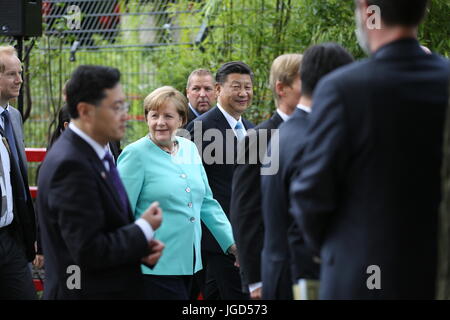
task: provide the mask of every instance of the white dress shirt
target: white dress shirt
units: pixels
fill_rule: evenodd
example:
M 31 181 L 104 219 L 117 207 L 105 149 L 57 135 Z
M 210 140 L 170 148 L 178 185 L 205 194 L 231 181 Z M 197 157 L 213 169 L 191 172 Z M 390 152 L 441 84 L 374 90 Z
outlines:
M 0 184 L 2 199 L 2 201 L 6 201 L 6 212 L 3 217 L 1 215 L 3 212 L 0 213 L 0 228 L 4 227 L 11 224 L 13 220 L 13 202 L 12 187 L 10 177 L 10 160 L 9 153 L 4 143 L 0 139 L 0 155 L 1 159 L 0 160 L 3 171 L 4 176 L 0 176 Z
M 239 137 L 235 129 L 236 124 L 241 121 L 242 125 L 242 129 L 238 129 L 244 133 L 245 136 L 247 133 L 247 131 L 242 121 L 242 117 L 239 117 L 239 120 L 237 120 L 226 111 L 223 108 L 218 102 L 217 105 L 217 106 L 224 116 L 232 129 L 237 138 L 238 137 Z
M 284 122 L 288 120 L 290 117 L 291 116 L 285 113 L 279 109 L 277 108 L 276 110 L 277 112 Z
M 301 104 L 298 104 L 297 107 L 298 108 L 308 113 L 312 112 L 311 111 L 311 107 L 310 106 L 306 106 Z
M 199 117 L 201 114 L 196 110 L 195 109 L 191 104 L 192 103 L 188 103 L 189 107 L 196 117 Z

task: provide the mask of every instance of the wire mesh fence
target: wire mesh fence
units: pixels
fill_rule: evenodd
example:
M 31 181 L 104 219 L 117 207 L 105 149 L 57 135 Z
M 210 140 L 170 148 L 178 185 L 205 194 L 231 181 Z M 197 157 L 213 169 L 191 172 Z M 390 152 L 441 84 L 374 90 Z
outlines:
M 54 129 L 57 112 L 63 104 L 62 91 L 64 84 L 77 66 L 85 64 L 98 64 L 118 68 L 121 72 L 121 83 L 130 105 L 129 117 L 126 134 L 121 143 L 123 147 L 143 136 L 148 130 L 143 117 L 142 100 L 158 85 L 155 81 L 155 76 L 158 72 L 157 67 L 150 60 L 152 53 L 170 46 L 176 46 L 182 50 L 190 50 L 190 45 L 195 42 L 202 27 L 199 23 L 194 23 L 181 26 L 178 21 L 199 12 L 190 5 L 198 1 L 185 2 L 186 6 L 179 6 L 178 0 L 80 0 L 76 1 L 64 0 L 44 0 L 42 9 L 43 19 L 43 36 L 36 39 L 24 39 L 24 58 L 24 84 L 22 89 L 24 97 L 24 135 L 26 147 L 40 148 L 47 146 L 49 133 Z M 35 185 L 38 163 L 29 163 L 29 177 L 30 185 Z M 0 45 L 17 45 L 17 38 L 2 36 L 0 40 Z M 11 103 L 17 107 L 17 100 Z
M 149 55 L 160 48 L 170 46 L 183 46 L 186 50 L 195 41 L 202 25 L 179 26 L 177 19 L 197 13 L 189 4 L 180 8 L 175 0 L 154 1 L 150 0 L 43 0 L 43 11 L 44 35 L 33 43 L 33 39 L 25 40 L 25 52 L 32 47 L 29 55 L 28 70 L 24 70 L 24 88 L 25 108 L 31 105 L 31 113 L 26 116 L 24 128 L 27 147 L 46 147 L 48 132 L 53 128 L 52 120 L 63 103 L 61 92 L 64 84 L 77 66 L 84 64 L 100 64 L 118 68 L 122 74 L 121 82 L 131 106 L 127 133 L 121 144 L 125 145 L 135 140 L 145 132 L 146 127 L 142 117 L 142 100 L 156 85 L 154 77 L 158 71 L 148 60 Z M 10 37 L 0 37 L 0 44 L 15 44 L 16 40 Z
M 142 46 L 155 47 L 165 45 L 180 45 L 179 30 L 191 30 L 194 37 L 202 25 L 182 26 L 177 25 L 177 17 L 183 14 L 192 14 L 198 12 L 188 5 L 184 9 L 174 9 L 172 5 L 178 2 L 173 0 L 154 1 L 148 0 L 80 0 L 76 1 L 64 0 L 51 0 L 43 2 L 43 15 L 46 26 L 45 34 L 52 36 L 61 36 L 72 41 L 65 43 L 64 49 L 68 49 L 75 41 L 77 46 L 85 48 L 138 47 Z
M 47 72 L 37 73 L 34 77 L 30 77 L 31 96 L 33 106 L 30 116 L 27 120 L 24 127 L 27 146 L 32 147 L 46 147 L 47 137 L 50 121 L 59 108 L 63 104 L 62 95 L 63 86 L 76 66 L 84 64 L 101 64 L 121 69 L 121 83 L 131 106 L 127 134 L 123 142 L 127 144 L 135 139 L 140 134 L 142 126 L 146 127 L 142 120 L 142 101 L 146 92 L 155 87 L 154 76 L 157 71 L 150 65 L 142 63 L 148 53 L 146 49 L 140 48 L 124 49 L 111 49 L 99 51 L 83 50 L 77 52 L 76 64 L 69 62 L 70 52 L 64 50 L 55 57 L 51 57 L 50 53 L 33 56 L 32 61 L 38 65 L 51 70 Z

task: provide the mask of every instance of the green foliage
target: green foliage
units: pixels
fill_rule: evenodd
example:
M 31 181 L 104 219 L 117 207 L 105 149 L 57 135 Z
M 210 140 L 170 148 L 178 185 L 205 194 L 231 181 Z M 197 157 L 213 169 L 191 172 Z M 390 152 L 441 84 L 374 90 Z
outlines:
M 450 58 L 450 2 L 445 0 L 434 0 L 430 2 L 428 14 L 425 23 L 420 27 L 419 34 L 419 39 L 421 43 L 429 48 L 433 51 Z
M 274 107 L 271 93 L 267 86 L 271 62 L 280 54 L 296 52 L 302 52 L 311 45 L 329 41 L 337 42 L 345 47 L 357 58 L 363 58 L 364 54 L 358 45 L 355 34 L 354 11 L 353 1 L 328 0 L 208 0 L 205 4 L 182 0 L 172 6 L 173 10 L 190 8 L 202 8 L 201 13 L 193 13 L 177 21 L 181 26 L 194 23 L 206 22 L 211 29 L 205 41 L 199 45 L 191 47 L 173 47 L 159 50 L 151 54 L 148 59 L 158 70 L 156 81 L 157 86 L 170 84 L 180 90 L 184 89 L 187 76 L 193 69 L 201 67 L 209 68 L 214 72 L 224 62 L 234 60 L 242 60 L 251 66 L 255 74 L 255 94 L 253 106 L 246 112 L 246 116 L 257 124 L 271 115 Z M 420 32 L 420 41 L 434 51 L 447 56 L 450 54 L 450 29 L 448 15 L 450 11 L 450 2 L 443 0 L 433 0 L 430 7 L 430 13 Z
M 132 105 L 130 112 L 132 116 L 142 116 L 142 99 L 158 86 L 171 85 L 184 93 L 187 77 L 193 69 L 203 67 L 215 72 L 222 63 L 233 60 L 241 60 L 249 64 L 255 73 L 254 100 L 252 107 L 246 112 L 246 117 L 255 123 L 259 123 L 270 116 L 274 108 L 273 98 L 267 84 L 271 63 L 280 54 L 305 51 L 311 45 L 327 41 L 333 41 L 345 46 L 357 59 L 365 57 L 357 43 L 354 31 L 354 5 L 352 0 L 216 0 L 194 1 L 183 0 L 173 1 L 162 9 L 159 3 L 153 1 L 121 0 L 122 8 L 130 12 L 149 12 L 158 8 L 166 11 L 176 29 L 154 32 L 121 32 L 115 43 L 125 49 L 79 50 L 76 54 L 77 62 L 69 62 L 69 52 L 60 48 L 71 41 L 67 36 L 61 37 L 65 27 L 64 19 L 58 22 L 56 29 L 62 32 L 60 36 L 39 38 L 30 56 L 30 69 L 25 71 L 25 76 L 29 73 L 30 99 L 25 98 L 26 106 L 29 99 L 33 106 L 29 120 L 25 124 L 27 146 L 42 147 L 46 145 L 47 135 L 54 127 L 54 120 L 62 102 L 61 93 L 62 87 L 72 71 L 80 64 L 101 64 L 119 68 L 122 73 L 122 84 Z M 420 29 L 419 40 L 433 51 L 450 57 L 450 21 L 448 17 L 450 2 L 446 0 L 432 0 L 427 19 Z M 149 15 L 136 14 L 123 17 L 120 28 L 128 30 L 144 26 L 163 26 L 166 20 L 153 18 Z M 146 133 L 146 125 L 141 121 L 129 121 L 124 146 Z M 205 23 L 210 27 L 204 42 L 194 45 L 186 44 L 195 42 L 199 26 Z M 150 46 L 140 48 L 125 47 L 138 43 Z M 166 45 L 175 39 L 183 45 Z M 101 39 L 96 39 L 97 44 L 109 44 Z M 161 43 L 160 47 L 154 47 L 155 43 Z

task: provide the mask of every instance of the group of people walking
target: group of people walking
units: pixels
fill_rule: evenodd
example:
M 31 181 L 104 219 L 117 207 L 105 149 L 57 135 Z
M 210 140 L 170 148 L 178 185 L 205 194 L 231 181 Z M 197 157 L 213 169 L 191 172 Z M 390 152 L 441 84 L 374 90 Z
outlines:
M 223 63 L 215 74 L 206 69 L 196 69 L 188 76 L 185 95 L 169 85 L 158 88 L 144 98 L 143 110 L 149 133 L 118 151 L 117 144 L 125 134 L 128 106 L 117 69 L 103 66 L 79 66 L 65 85 L 66 113 L 39 172 L 36 206 L 38 229 L 28 190 L 20 115 L 7 101 L 17 97 L 21 82 L 21 66 L 13 48 L 0 46 L 1 132 L 4 144 L 0 142 L 2 206 L 0 225 L 0 298 L 29 299 L 35 297 L 27 264 L 34 259 L 37 241 L 45 259 L 44 299 L 124 299 L 181 300 L 196 299 L 199 294 L 209 300 L 288 299 L 434 299 L 437 262 L 438 209 L 441 197 L 441 178 L 444 120 L 448 108 L 450 66 L 447 60 L 422 48 L 417 39 L 417 29 L 425 14 L 428 1 L 356 0 L 356 13 L 358 41 L 371 57 L 357 63 L 346 49 L 335 43 L 315 44 L 302 53 L 284 54 L 273 60 L 268 83 L 274 95 L 275 111 L 271 117 L 256 127 L 242 115 L 252 105 L 255 76 L 250 66 L 240 60 Z M 380 6 L 382 28 L 369 28 L 368 21 L 374 18 L 368 6 Z

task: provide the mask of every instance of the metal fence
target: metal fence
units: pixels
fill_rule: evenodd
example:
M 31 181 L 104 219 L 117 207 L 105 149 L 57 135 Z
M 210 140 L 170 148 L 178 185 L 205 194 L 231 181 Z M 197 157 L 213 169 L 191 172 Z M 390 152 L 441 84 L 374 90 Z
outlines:
M 119 68 L 122 74 L 121 82 L 131 106 L 127 133 L 121 145 L 125 145 L 145 134 L 146 126 L 142 118 L 142 99 L 156 86 L 155 75 L 158 71 L 149 61 L 149 56 L 155 51 L 168 46 L 182 46 L 185 51 L 197 40 L 203 27 L 198 24 L 179 26 L 178 19 L 187 19 L 199 11 L 193 9 L 192 3 L 202 1 L 182 2 L 174 0 L 155 1 L 151 0 L 43 0 L 43 8 L 44 36 L 37 39 L 29 39 L 25 41 L 25 52 L 31 48 L 29 54 L 28 69 L 24 70 L 25 85 L 24 87 L 25 109 L 31 105 L 31 111 L 25 122 L 24 129 L 27 147 L 46 147 L 49 129 L 57 111 L 62 106 L 61 90 L 73 70 L 81 64 L 100 64 Z M 3 37 L 0 44 L 14 44 L 16 39 Z
M 190 45 L 197 41 L 202 30 L 201 24 L 186 24 L 182 28 L 178 22 L 181 18 L 185 20 L 199 11 L 191 6 L 202 1 L 150 0 L 43 0 L 43 36 L 36 39 L 24 39 L 24 57 L 28 55 L 28 60 L 24 64 L 24 112 L 25 116 L 24 133 L 26 147 L 42 148 L 47 146 L 48 136 L 57 112 L 62 105 L 62 87 L 76 67 L 83 64 L 99 64 L 118 68 L 122 73 L 121 82 L 131 106 L 126 134 L 122 142 L 122 147 L 142 137 L 148 130 L 143 119 L 142 101 L 146 94 L 156 87 L 155 76 L 159 70 L 148 59 L 155 51 L 172 46 L 185 50 L 190 50 Z M 38 163 L 29 163 L 29 181 L 32 186 L 35 182 Z M 16 45 L 16 39 L 9 37 L 0 37 L 0 45 Z M 25 111 L 31 107 L 29 114 Z

